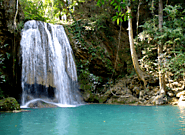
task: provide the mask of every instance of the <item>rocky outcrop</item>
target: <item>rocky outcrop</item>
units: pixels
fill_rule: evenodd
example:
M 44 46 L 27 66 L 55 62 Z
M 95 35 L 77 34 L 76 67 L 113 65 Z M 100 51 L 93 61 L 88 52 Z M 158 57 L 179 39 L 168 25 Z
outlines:
M 3 58 L 3 64 L 2 66 L 2 62 L 0 66 L 5 68 L 0 68 L 0 72 L 5 76 L 6 80 L 6 82 L 0 83 L 0 88 L 3 92 L 3 93 L 7 95 L 16 97 L 16 99 L 20 98 L 19 94 L 21 93 L 21 89 L 19 84 L 20 76 L 20 70 L 21 68 L 18 63 L 20 61 L 18 60 L 20 41 L 21 37 L 20 34 L 22 25 L 23 27 L 24 16 L 20 6 L 19 4 L 18 13 L 15 20 L 16 20 L 16 27 L 14 27 L 14 20 L 16 12 L 16 0 L 0 0 L 0 50 L 1 58 Z M 6 91 L 3 89 L 6 88 Z M 2 81 L 1 79 L 0 77 L 0 81 Z
M 10 98 L 7 98 L 0 100 L 0 111 L 7 111 L 20 110 L 20 106 L 16 100 L 16 99 L 12 97 L 8 97 Z
M 134 76 L 120 79 L 116 84 L 111 87 L 110 86 L 108 87 L 106 92 L 102 94 L 93 94 L 89 92 L 89 93 L 87 94 L 91 96 L 86 96 L 86 101 L 92 103 L 90 102 L 96 101 L 96 103 L 118 104 L 123 104 L 142 105 L 156 105 L 167 104 L 168 102 L 168 98 L 165 96 L 160 96 L 158 92 L 159 91 L 159 87 L 157 86 L 158 80 L 153 80 L 153 83 L 152 81 L 148 84 L 147 88 L 144 88 L 142 83 L 139 79 L 138 81 L 138 77 L 136 75 Z

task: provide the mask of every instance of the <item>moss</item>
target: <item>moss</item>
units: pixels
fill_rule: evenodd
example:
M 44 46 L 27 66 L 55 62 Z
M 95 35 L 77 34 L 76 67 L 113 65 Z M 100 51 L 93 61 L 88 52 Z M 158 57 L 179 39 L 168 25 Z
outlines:
M 107 101 L 108 97 L 109 96 L 103 96 L 99 98 L 99 103 L 105 103 Z
M 20 110 L 20 106 L 16 100 L 16 99 L 12 97 L 10 97 L 0 100 L 0 111 L 7 111 Z

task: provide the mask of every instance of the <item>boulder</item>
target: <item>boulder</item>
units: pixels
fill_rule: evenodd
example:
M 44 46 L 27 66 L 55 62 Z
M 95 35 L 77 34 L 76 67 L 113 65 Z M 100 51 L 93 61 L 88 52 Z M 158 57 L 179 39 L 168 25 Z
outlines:
M 177 92 L 176 97 L 179 97 L 180 99 L 181 95 L 185 95 L 185 91 L 182 91 L 178 93 Z
M 139 93 L 139 99 L 142 99 L 145 94 L 145 91 L 143 90 L 142 89 Z
M 135 95 L 139 95 L 140 91 L 141 91 L 140 87 L 135 86 L 133 89 L 133 91 L 137 94 Z
M 166 97 L 163 95 L 157 95 L 151 103 L 155 105 L 162 105 L 167 103 L 167 97 Z
M 0 100 L 0 111 L 7 111 L 20 110 L 20 106 L 16 99 L 12 97 L 10 97 Z
M 40 101 L 36 101 L 38 102 L 30 103 L 29 106 L 31 108 L 53 108 L 58 106 L 51 104 Z
M 174 95 L 175 94 L 171 91 L 168 91 L 167 94 L 169 97 L 173 97 Z
M 133 104 L 139 101 L 140 100 L 132 95 L 128 94 L 125 94 L 127 95 L 116 97 L 112 97 L 106 102 L 109 104 Z

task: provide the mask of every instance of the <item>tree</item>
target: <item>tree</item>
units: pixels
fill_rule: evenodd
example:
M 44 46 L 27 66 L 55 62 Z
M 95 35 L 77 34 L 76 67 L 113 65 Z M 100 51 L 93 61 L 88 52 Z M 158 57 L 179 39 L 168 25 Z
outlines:
M 146 87 L 147 81 L 146 83 L 145 76 L 144 72 L 140 69 L 138 61 L 138 58 L 135 50 L 133 36 L 132 20 L 131 15 L 130 17 L 131 13 L 131 7 L 129 6 L 127 6 L 129 16 L 128 17 L 128 29 L 129 37 L 130 47 L 131 55 L 134 67 L 135 70 L 138 76 L 144 83 L 144 87 Z M 129 0 L 130 4 L 128 5 L 131 5 L 131 0 Z
M 123 21 L 122 17 L 123 18 L 124 17 L 124 21 L 126 21 L 128 16 L 128 33 L 129 37 L 130 49 L 132 59 L 134 68 L 138 76 L 144 83 L 144 87 L 146 88 L 147 83 L 145 79 L 146 75 L 140 68 L 139 66 L 138 59 L 134 45 L 133 34 L 132 19 L 131 15 L 132 11 L 131 10 L 132 0 L 129 0 L 128 4 L 126 1 L 127 0 L 120 1 L 122 0 L 116 0 L 118 1 L 112 0 L 111 3 L 118 11 L 114 17 L 113 16 L 113 21 L 117 21 L 117 25 L 118 24 Z M 100 6 L 102 2 L 103 5 L 105 1 L 103 0 L 98 0 L 98 5 Z M 122 8 L 124 9 L 126 6 L 127 8 L 127 12 L 125 13 L 124 14 Z M 139 3 L 140 5 L 140 0 Z
M 84 2 L 83 0 L 41 0 L 20 0 L 20 2 L 23 8 L 23 10 L 25 17 L 26 20 L 36 20 L 43 21 L 49 23 L 59 23 L 62 19 L 62 15 L 71 16 L 73 20 L 74 18 L 72 15 L 72 14 L 74 11 L 74 7 L 77 3 Z
M 159 79 L 160 93 L 161 94 L 165 94 L 165 82 L 164 73 L 162 73 L 162 68 L 161 70 L 162 65 L 162 61 L 163 57 L 162 59 L 163 48 L 162 41 L 160 41 L 160 43 L 158 45 L 158 65 Z M 158 9 L 159 13 L 158 12 L 159 16 L 159 29 L 162 34 L 163 15 L 163 1 L 161 0 L 159 0 L 159 11 Z

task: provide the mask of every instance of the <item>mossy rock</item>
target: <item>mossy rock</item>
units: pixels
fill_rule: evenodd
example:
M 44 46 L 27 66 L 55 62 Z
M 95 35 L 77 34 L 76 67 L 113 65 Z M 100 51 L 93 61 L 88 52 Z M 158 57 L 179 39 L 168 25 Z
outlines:
M 10 97 L 0 100 L 0 111 L 7 111 L 20 110 L 20 106 L 16 99 L 12 97 Z
M 99 103 L 99 96 L 98 95 L 93 93 L 89 90 L 88 90 L 84 92 L 83 95 L 84 101 L 88 103 Z

